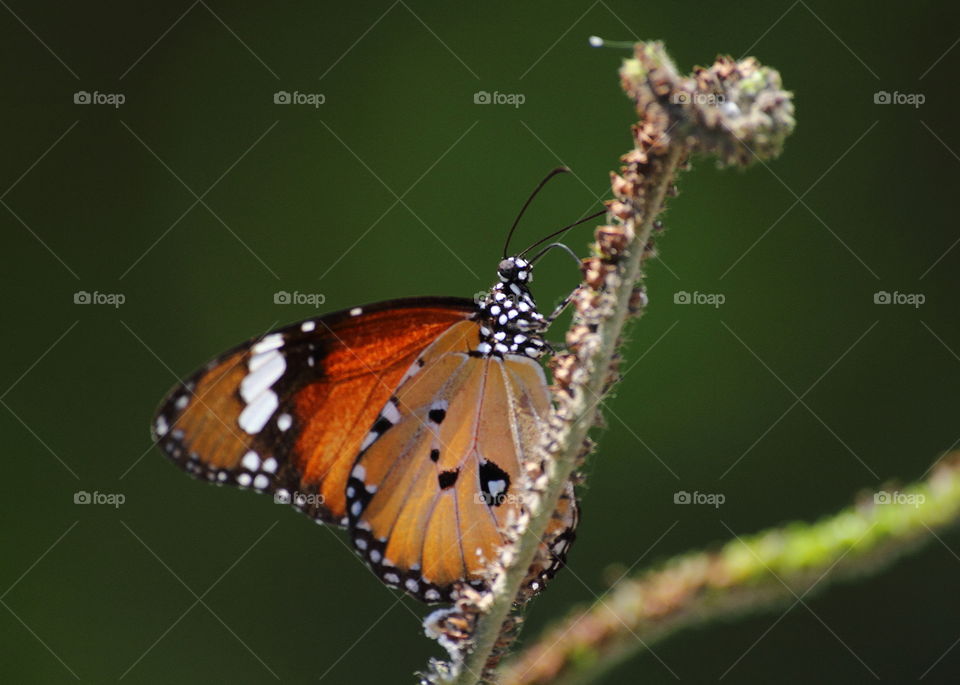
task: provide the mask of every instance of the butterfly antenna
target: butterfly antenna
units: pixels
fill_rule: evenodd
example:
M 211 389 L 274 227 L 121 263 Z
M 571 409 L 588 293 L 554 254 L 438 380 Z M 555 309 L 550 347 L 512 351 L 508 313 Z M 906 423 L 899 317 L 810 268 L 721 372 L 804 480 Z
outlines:
M 557 248 L 561 249 L 571 256 L 579 266 L 581 264 L 581 260 L 571 248 L 564 243 L 554 242 L 545 246 L 534 256 L 529 259 L 530 263 L 534 264 L 549 251 L 552 249 Z
M 518 256 L 523 256 L 532 249 L 549 240 L 579 225 L 605 214 L 608 210 L 604 209 L 597 212 L 564 227 L 542 238 L 531 245 L 521 252 Z
M 595 35 L 588 38 L 588 42 L 591 47 L 600 48 L 602 47 L 618 49 L 634 49 L 635 43 L 628 41 L 609 41 Z
M 570 173 L 570 169 L 566 167 L 559 167 L 550 171 L 536 187 L 523 205 L 507 235 L 504 246 L 503 257 L 508 257 L 507 252 L 511 238 L 526 210 L 536 196 L 549 180 L 555 176 L 562 173 Z

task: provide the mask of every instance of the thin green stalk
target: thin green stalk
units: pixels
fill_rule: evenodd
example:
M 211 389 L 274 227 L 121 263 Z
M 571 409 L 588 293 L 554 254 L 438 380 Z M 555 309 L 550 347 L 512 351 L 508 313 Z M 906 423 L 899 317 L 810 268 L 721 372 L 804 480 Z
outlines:
M 501 685 L 569 685 L 593 682 L 620 662 L 645 651 L 681 630 L 806 600 L 835 583 L 877 573 L 897 559 L 935 538 L 940 530 L 960 524 L 960 451 L 940 461 L 926 480 L 893 490 L 880 490 L 833 515 L 814 523 L 795 523 L 751 535 L 735 536 L 717 551 L 688 553 L 665 562 L 660 568 L 620 581 L 594 605 L 573 611 L 569 617 L 548 630 L 501 670 Z

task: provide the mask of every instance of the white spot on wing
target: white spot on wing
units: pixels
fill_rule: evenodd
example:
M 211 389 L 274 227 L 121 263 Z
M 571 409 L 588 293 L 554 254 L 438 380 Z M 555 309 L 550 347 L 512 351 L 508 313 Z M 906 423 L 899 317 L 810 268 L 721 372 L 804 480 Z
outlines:
M 285 358 L 278 352 L 274 351 L 264 355 L 269 357 L 243 378 L 240 385 L 240 394 L 247 403 L 251 403 L 264 391 L 271 387 L 284 373 L 286 366 Z
M 266 336 L 252 347 L 251 351 L 254 355 L 276 349 L 283 345 L 283 335 L 280 333 L 274 333 Z
M 255 471 L 259 470 L 262 461 L 256 451 L 250 450 L 243 457 L 240 464 L 249 471 Z
M 506 481 L 502 480 L 488 481 L 488 490 L 489 494 L 495 498 L 505 491 L 506 487 Z
M 280 431 L 285 431 L 289 429 L 292 424 L 292 418 L 288 413 L 283 413 L 278 417 L 277 421 L 277 425 Z
M 278 407 L 278 399 L 276 394 L 272 391 L 265 391 L 243 409 L 238 418 L 238 423 L 243 430 L 249 434 L 253 435 L 260 432 L 270 417 Z
M 155 427 L 156 432 L 158 436 L 163 437 L 169 431 L 169 426 L 164 416 L 162 414 L 156 418 Z
M 391 424 L 396 425 L 400 420 L 400 415 L 396 404 L 390 399 L 385 406 L 382 412 L 382 416 L 388 420 Z
M 251 373 L 257 370 L 266 363 L 270 361 L 273 357 L 280 354 L 280 353 L 274 350 L 268 350 L 268 351 L 252 355 L 248 362 L 248 368 Z
M 315 321 L 304 321 L 301 325 L 301 331 L 305 332 L 309 332 L 313 331 L 316 327 Z
M 355 307 L 350 310 L 349 313 L 352 316 L 357 316 L 361 314 L 362 314 L 362 308 L 360 307 Z
M 419 359 L 415 360 L 407 370 L 401 380 L 398 386 L 403 385 L 403 383 L 420 371 L 422 367 L 422 359 L 418 358 Z
M 360 447 L 360 451 L 363 451 L 370 447 L 373 443 L 379 436 L 379 434 L 373 431 L 369 431 L 364 438 Z

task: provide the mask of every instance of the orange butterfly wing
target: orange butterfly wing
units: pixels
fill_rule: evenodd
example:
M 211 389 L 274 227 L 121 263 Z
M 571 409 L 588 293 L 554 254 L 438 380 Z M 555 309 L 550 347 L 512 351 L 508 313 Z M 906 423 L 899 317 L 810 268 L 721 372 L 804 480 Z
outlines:
M 543 371 L 537 362 L 520 356 L 486 357 L 473 353 L 479 341 L 479 325 L 473 321 L 453 325 L 418 357 L 418 369 L 403 381 L 381 411 L 352 470 L 347 489 L 348 515 L 355 546 L 381 580 L 428 602 L 447 600 L 455 583 L 463 581 L 482 587 L 487 566 L 503 543 L 502 531 L 511 514 L 518 515 L 523 505 L 520 496 L 521 465 L 537 444 L 550 405 Z M 555 561 L 537 570 L 532 583 L 550 577 L 561 563 L 578 517 L 571 488 L 547 534 L 546 549 Z
M 221 356 L 174 388 L 162 403 L 153 424 L 154 438 L 176 464 L 199 479 L 270 492 L 323 522 L 344 523 L 346 514 L 345 488 L 351 467 L 371 426 L 393 392 L 422 351 L 452 326 L 476 315 L 475 303 L 461 298 L 418 298 L 383 302 L 304 321 L 250 341 Z

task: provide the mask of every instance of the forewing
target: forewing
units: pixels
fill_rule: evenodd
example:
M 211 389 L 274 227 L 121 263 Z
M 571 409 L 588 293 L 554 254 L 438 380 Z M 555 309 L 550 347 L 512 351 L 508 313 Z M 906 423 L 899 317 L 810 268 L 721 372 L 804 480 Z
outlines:
M 318 520 L 345 523 L 346 503 L 344 496 L 348 474 L 365 438 L 384 406 L 422 351 L 451 327 L 474 316 L 474 302 L 457 298 L 419 298 L 384 302 L 334 313 L 289 326 L 249 341 L 214 360 L 173 389 L 162 403 L 152 424 L 154 439 L 175 463 L 196 478 L 275 494 L 275 499 L 289 502 Z

